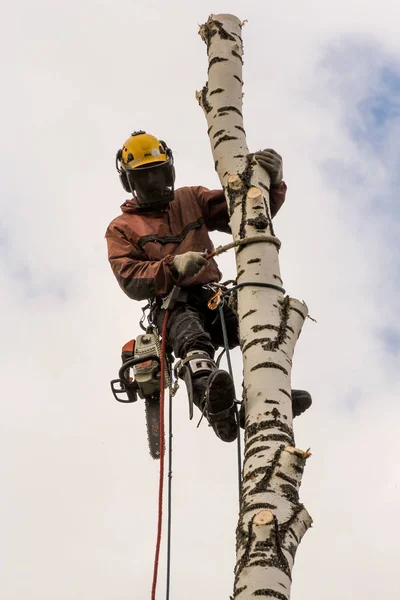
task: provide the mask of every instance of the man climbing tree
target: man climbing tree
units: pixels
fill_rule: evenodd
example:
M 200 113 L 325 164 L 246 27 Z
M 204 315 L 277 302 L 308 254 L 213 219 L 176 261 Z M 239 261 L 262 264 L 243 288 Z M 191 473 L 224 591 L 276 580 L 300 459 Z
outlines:
M 230 233 L 228 208 L 223 190 L 209 190 L 200 186 L 174 189 L 175 175 L 173 155 L 166 143 L 142 131 L 132 133 L 117 154 L 116 165 L 123 188 L 133 196 L 121 206 L 122 214 L 112 221 L 106 232 L 109 260 L 120 287 L 133 300 L 152 300 L 153 317 L 161 332 L 165 310 L 161 306 L 175 285 L 181 289 L 168 319 L 167 342 L 179 361 L 176 372 L 186 383 L 188 393 L 197 407 L 203 412 L 219 438 L 227 442 L 235 441 L 237 434 L 234 385 L 229 373 L 218 368 L 214 360 L 215 349 L 224 344 L 218 312 L 208 309 L 208 301 L 215 294 L 221 274 L 214 259 L 207 260 L 206 256 L 215 249 L 208 233 L 215 230 Z M 273 218 L 285 201 L 286 187 L 283 178 L 281 157 L 272 148 L 255 153 L 255 158 L 260 166 L 267 171 L 271 180 L 270 205 Z M 230 348 L 239 345 L 237 315 L 225 304 L 224 310 Z M 293 416 L 299 415 L 311 405 L 311 398 L 307 391 L 292 390 Z M 241 425 L 245 421 L 241 410 Z

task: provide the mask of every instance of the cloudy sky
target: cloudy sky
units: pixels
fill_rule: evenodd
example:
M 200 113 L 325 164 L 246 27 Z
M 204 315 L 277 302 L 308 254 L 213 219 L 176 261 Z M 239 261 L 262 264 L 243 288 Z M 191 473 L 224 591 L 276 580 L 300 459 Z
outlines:
M 203 1 L 198 4 L 181 0 L 22 1 L 3 4 L 1 34 L 1 134 L 0 305 L 1 309 L 0 540 L 0 597 L 5 600 L 124 600 L 150 597 L 156 528 L 158 465 L 148 454 L 142 405 L 117 405 L 110 393 L 109 380 L 117 375 L 121 344 L 139 333 L 140 304 L 131 301 L 120 291 L 107 262 L 104 231 L 126 197 L 114 171 L 114 153 L 133 130 L 144 129 L 166 140 L 175 153 L 178 185 L 218 187 L 203 114 L 193 96 L 206 80 L 206 49 L 196 31 L 210 13 L 229 12 L 249 21 L 244 30 L 244 116 L 250 149 L 273 147 L 283 155 L 288 200 L 276 219 L 276 232 L 282 241 L 281 266 L 285 287 L 292 296 L 305 300 L 317 324 L 307 321 L 296 349 L 293 385 L 312 391 L 314 407 L 294 423 L 297 447 L 313 449 L 303 480 L 302 499 L 315 521 L 298 550 L 294 574 L 293 599 L 366 600 L 398 597 L 400 470 L 397 454 L 400 411 L 399 238 L 400 94 L 400 8 L 394 0 L 366 3 L 359 0 L 280 2 Z M 219 442 L 208 428 L 188 421 L 184 392 L 175 397 L 173 540 L 171 599 L 227 598 L 232 590 L 237 499 L 235 446 Z M 234 274 L 233 254 L 219 260 L 227 279 Z M 160 569 L 159 598 L 164 598 L 164 568 Z M 240 353 L 234 352 L 234 362 L 240 387 Z M 223 234 L 213 236 L 216 243 L 229 241 Z

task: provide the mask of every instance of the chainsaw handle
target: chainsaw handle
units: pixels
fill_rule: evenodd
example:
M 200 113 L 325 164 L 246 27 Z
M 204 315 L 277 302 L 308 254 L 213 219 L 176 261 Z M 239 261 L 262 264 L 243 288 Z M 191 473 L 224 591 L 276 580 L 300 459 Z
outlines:
M 128 386 L 120 379 L 115 379 L 110 382 L 112 392 L 114 397 L 118 402 L 125 403 L 132 403 L 137 401 L 137 391 L 135 385 Z M 127 397 L 127 399 L 123 398 Z
M 122 366 L 119 371 L 119 378 L 125 383 L 129 383 L 125 378 L 125 373 L 127 369 L 136 365 L 149 361 L 157 361 L 160 365 L 160 358 L 156 355 L 151 355 L 144 358 L 136 357 L 135 359 L 134 357 L 127 360 Z

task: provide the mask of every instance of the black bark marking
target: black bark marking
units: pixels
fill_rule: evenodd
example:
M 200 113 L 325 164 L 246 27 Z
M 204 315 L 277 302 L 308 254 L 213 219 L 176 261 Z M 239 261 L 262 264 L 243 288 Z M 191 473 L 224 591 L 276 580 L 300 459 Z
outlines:
M 274 408 L 271 412 L 272 415 L 275 421 L 280 417 L 281 417 L 281 414 L 277 408 Z
M 261 261 L 261 259 L 259 258 L 254 258 L 249 260 L 248 259 L 247 264 L 251 264 L 260 263 Z
M 247 513 L 252 511 L 256 514 L 256 511 L 265 510 L 270 510 L 272 511 L 277 509 L 277 506 L 267 503 L 263 502 L 265 503 L 247 503 L 242 505 L 242 512 L 247 514 Z
M 296 533 L 292 527 L 289 527 L 288 529 L 289 533 L 293 536 L 297 544 L 301 543 L 300 542 L 300 539 L 298 538 Z
M 223 177 L 226 177 L 227 176 L 229 172 L 227 170 L 223 175 Z
M 270 340 L 267 338 L 261 338 L 262 342 L 266 342 L 266 346 L 262 348 L 265 350 L 272 351 L 276 351 L 287 338 L 287 334 L 286 330 L 289 317 L 289 306 L 290 299 L 287 297 L 281 301 L 279 309 L 280 310 L 281 320 L 279 327 L 268 324 L 264 325 L 257 325 L 252 327 L 252 329 L 255 333 L 267 329 L 271 329 L 277 331 L 277 335 L 274 341 Z M 279 365 L 274 366 L 276 363 L 261 363 L 252 368 L 252 370 L 265 367 L 276 368 L 280 369 L 287 375 L 288 371 Z M 259 343 L 255 339 L 254 343 Z
M 253 172 L 253 168 L 252 164 L 253 154 L 249 154 L 246 158 L 246 167 L 243 172 L 240 176 L 243 184 L 244 189 L 244 193 L 242 199 L 242 209 L 241 222 L 239 230 L 239 235 L 240 239 L 244 239 L 246 234 L 247 203 L 247 196 L 245 192 L 250 188 L 251 184 L 251 179 Z M 238 248 L 238 253 L 243 250 L 244 246 Z
M 221 113 L 216 113 L 218 114 L 214 115 L 214 118 L 218 117 L 225 116 L 229 115 L 229 113 L 225 112 Z
M 290 438 L 292 437 L 292 431 L 290 427 L 284 423 L 280 421 L 275 421 L 269 420 L 267 421 L 263 421 L 256 423 L 251 424 L 247 429 L 247 434 L 248 438 L 252 437 L 257 434 L 260 430 L 264 431 L 270 429 L 278 429 L 281 433 Z M 268 441 L 272 438 L 268 435 Z
M 255 210 L 257 210 L 265 208 L 261 205 L 257 205 L 252 208 Z
M 269 351 L 276 351 L 276 348 L 272 347 L 274 346 L 274 342 L 271 338 L 263 337 L 265 338 L 260 338 L 254 339 L 250 342 L 245 345 L 242 349 L 243 353 L 247 351 L 250 347 L 261 344 L 265 344 L 265 345 L 261 347 L 265 350 Z
M 279 526 L 280 530 L 282 536 L 286 536 L 287 532 L 291 530 L 293 523 L 297 520 L 298 516 L 303 509 L 305 507 L 301 504 L 299 504 L 295 510 L 291 518 L 287 521 Z
M 210 71 L 211 67 L 215 64 L 222 62 L 227 62 L 228 60 L 228 59 L 220 57 L 214 57 L 209 63 L 208 72 Z
M 249 311 L 243 315 L 242 320 L 248 316 L 249 316 L 254 313 L 258 311 L 255 309 L 253 309 Z
M 237 275 L 237 279 L 239 279 L 241 276 L 242 275 L 245 273 L 245 270 L 243 269 L 239 271 Z
M 221 93 L 225 91 L 223 88 L 218 88 L 210 92 L 210 96 L 212 95 Z
M 235 128 L 239 129 L 241 131 L 246 135 L 245 129 L 241 126 L 235 125 Z
M 235 575 L 235 586 L 242 571 L 248 563 L 251 549 L 251 545 L 255 537 L 253 531 L 253 524 L 251 520 L 248 525 L 248 529 L 247 533 L 243 528 L 237 529 L 236 539 L 237 549 L 244 545 L 245 549 L 241 559 L 238 563 L 237 567 L 237 571 Z
M 281 488 L 282 493 L 289 502 L 293 504 L 298 504 L 299 500 L 299 494 L 296 488 L 289 484 L 283 484 L 282 483 Z
M 264 206 L 269 223 L 269 225 L 272 237 L 273 236 L 275 236 L 274 228 L 273 226 L 271 214 L 269 207 L 269 205 L 266 199 L 267 198 L 263 198 L 264 204 Z
M 237 189 L 226 188 L 229 200 L 229 212 L 231 216 L 237 206 L 241 205 L 242 212 L 241 217 L 241 223 L 239 231 L 239 235 L 242 240 L 245 236 L 246 206 L 246 194 L 251 184 L 252 168 L 251 161 L 253 154 L 246 155 L 246 166 L 243 172 L 238 174 L 241 181 L 241 186 Z M 244 247 L 239 247 L 237 252 L 240 252 Z M 224 113 L 220 113 L 220 116 Z
M 213 125 L 212 125 L 208 128 L 207 133 L 209 135 L 211 130 L 213 127 Z
M 226 141 L 237 140 L 238 138 L 234 136 L 224 135 L 216 142 L 214 146 L 214 151 L 221 143 Z
M 217 34 L 217 29 L 213 28 L 213 21 L 209 20 L 206 23 L 203 28 L 203 33 L 202 31 L 207 47 L 207 52 L 209 52 L 211 41 L 213 37 L 213 36 Z
M 266 399 L 265 398 L 264 403 L 268 404 L 279 405 L 280 403 L 281 402 L 274 400 L 270 399 Z
M 260 435 L 255 437 L 247 443 L 247 447 L 251 446 L 254 444 L 261 443 L 268 440 L 267 439 L 266 436 L 265 436 L 261 434 Z M 269 449 L 271 447 L 266 447 L 266 449 Z M 249 465 L 249 467 L 250 469 L 251 465 Z
M 269 324 L 265 324 L 267 325 L 256 325 L 251 328 L 254 333 L 256 333 L 267 329 L 268 330 L 280 331 L 279 330 L 279 328 L 280 327 Z
M 237 588 L 235 592 L 235 596 L 239 595 L 241 592 L 247 589 L 247 586 L 244 586 L 240 588 Z
M 304 469 L 304 465 L 300 465 L 296 464 L 292 466 L 293 470 L 299 474 L 300 476 L 303 475 Z
M 240 110 L 234 106 L 223 106 L 225 107 L 220 107 L 217 111 L 218 113 L 225 112 L 234 112 L 238 114 L 242 117 L 243 116 Z
M 214 164 L 215 171 L 217 171 L 219 162 L 217 159 Z
M 246 156 L 242 154 L 237 154 L 239 155 L 235 155 L 234 158 L 243 158 Z
M 304 315 L 301 311 L 296 308 L 292 307 L 290 307 L 291 309 L 292 310 L 300 315 L 303 319 L 303 320 L 305 319 Z
M 258 230 L 264 230 L 268 227 L 269 223 L 268 219 L 263 213 L 259 213 L 257 217 L 255 218 L 250 218 L 247 220 L 247 224 L 251 226 L 253 226 Z
M 243 477 L 243 483 L 245 483 L 250 479 L 252 479 L 258 475 L 262 475 L 261 479 L 256 483 L 254 487 L 249 493 L 250 496 L 255 495 L 259 493 L 267 491 L 272 477 L 279 462 L 284 447 L 281 445 L 275 453 L 273 458 L 270 464 L 256 469 Z
M 207 114 L 212 110 L 212 107 L 208 101 L 207 97 L 208 89 L 208 81 L 204 86 L 201 93 L 201 103 L 204 109 Z
M 286 549 L 292 557 L 293 559 L 294 560 L 297 549 L 296 545 L 292 544 L 293 543 L 289 543 L 286 545 Z
M 221 129 L 217 131 L 213 136 L 213 138 L 217 138 L 216 137 L 221 135 L 221 134 L 225 133 L 226 130 L 225 129 Z
M 281 434 L 271 434 L 267 436 L 267 441 L 275 441 L 284 443 L 284 444 L 293 446 L 294 444 L 294 440 L 292 436 Z
M 273 278 L 278 280 L 281 284 L 283 284 L 283 280 L 278 275 L 274 274 L 273 277 Z
M 232 50 L 232 55 L 238 58 L 239 58 L 240 62 L 241 60 L 242 66 L 243 64 L 243 60 L 242 58 L 236 51 Z
M 289 476 L 282 472 L 278 472 L 277 475 L 277 477 L 285 481 L 296 488 L 297 486 L 297 481 Z
M 269 189 L 263 182 L 259 181 L 258 184 L 259 186 L 268 192 L 270 191 Z
M 221 38 L 222 39 L 233 41 L 236 41 L 234 37 L 229 33 L 226 30 L 223 26 L 222 22 L 215 20 L 211 21 L 216 27 Z
M 243 85 L 243 81 L 239 76 L 235 75 L 234 74 L 234 78 L 239 81 L 241 85 Z
M 269 361 L 265 361 L 267 362 L 260 363 L 251 368 L 251 372 L 263 368 L 273 368 L 281 371 L 286 375 L 288 375 L 288 371 L 282 366 L 276 363 L 271 362 Z
M 254 592 L 253 593 L 254 596 L 259 596 L 272 597 L 277 599 L 278 600 L 287 600 L 287 595 L 282 594 L 272 589 L 261 589 Z
M 279 388 L 280 393 L 281 392 L 285 395 L 291 399 L 292 399 L 291 394 L 286 391 L 285 389 L 281 388 Z
M 254 455 L 261 452 L 267 451 L 270 447 L 268 446 L 257 446 L 247 451 L 245 455 L 244 456 L 244 461 L 246 461 Z

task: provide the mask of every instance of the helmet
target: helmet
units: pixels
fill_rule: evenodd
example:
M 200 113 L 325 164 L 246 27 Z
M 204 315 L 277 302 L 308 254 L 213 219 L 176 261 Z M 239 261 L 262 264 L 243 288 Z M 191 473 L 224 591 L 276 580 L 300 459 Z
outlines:
M 166 143 L 143 131 L 132 132 L 131 136 L 125 141 L 122 149 L 118 150 L 116 157 L 116 167 L 119 174 L 122 186 L 128 193 L 133 193 L 135 188 L 135 178 L 136 172 L 151 168 L 161 168 L 165 173 L 165 182 L 167 187 L 173 187 L 175 178 L 175 173 L 173 165 L 173 157 L 172 152 L 168 147 Z

